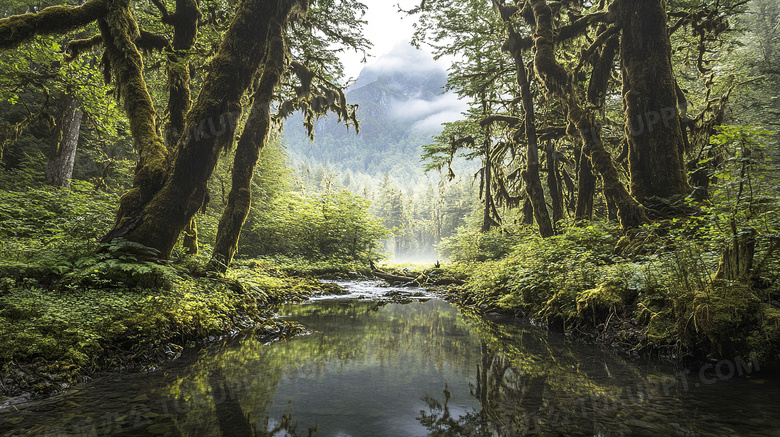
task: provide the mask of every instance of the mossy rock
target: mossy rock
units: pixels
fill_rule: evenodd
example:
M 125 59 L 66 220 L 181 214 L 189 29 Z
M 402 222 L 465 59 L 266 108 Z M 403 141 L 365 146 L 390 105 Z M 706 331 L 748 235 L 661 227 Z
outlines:
M 349 293 L 338 284 L 334 283 L 322 282 L 324 283 L 320 283 L 320 288 L 321 294 L 326 295 L 343 295 Z
M 693 333 L 692 338 L 697 339 L 696 344 L 709 345 L 702 348 L 702 352 L 714 358 L 731 356 L 735 353 L 743 352 L 748 346 L 748 338 L 754 330 L 761 331 L 763 309 L 760 298 L 746 285 L 722 282 L 718 282 L 706 290 L 697 292 L 692 304 L 691 316 Z
M 758 328 L 754 329 L 747 338 L 748 350 L 755 353 L 760 363 L 776 363 L 780 355 L 780 310 L 772 305 L 763 303 L 761 305 L 761 322 Z
M 591 320 L 596 324 L 606 319 L 611 313 L 622 311 L 624 307 L 632 303 L 637 298 L 637 291 L 627 288 L 623 281 L 613 281 L 605 281 L 594 288 L 583 291 L 576 297 L 577 313 L 578 317 L 584 320 Z
M 709 335 L 724 335 L 738 334 L 738 330 L 744 325 L 756 323 L 760 308 L 760 300 L 751 290 L 748 286 L 736 284 L 724 284 L 717 284 L 710 289 L 696 293 L 693 303 L 693 319 L 696 330 Z

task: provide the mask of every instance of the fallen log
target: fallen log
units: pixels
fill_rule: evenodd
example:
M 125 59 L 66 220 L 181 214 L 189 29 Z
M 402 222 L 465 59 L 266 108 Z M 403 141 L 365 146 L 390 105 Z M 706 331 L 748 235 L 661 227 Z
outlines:
M 381 270 L 374 270 L 373 273 L 375 276 L 386 281 L 391 282 L 403 282 L 407 283 L 410 282 L 414 282 L 418 279 L 414 277 L 396 275 L 392 274 L 380 271 Z
M 423 274 L 417 277 L 405 276 L 392 274 L 378 270 L 374 270 L 373 274 L 377 277 L 391 283 L 393 282 L 414 283 L 421 285 L 441 286 L 446 285 L 463 285 L 464 281 L 452 278 L 433 279 Z

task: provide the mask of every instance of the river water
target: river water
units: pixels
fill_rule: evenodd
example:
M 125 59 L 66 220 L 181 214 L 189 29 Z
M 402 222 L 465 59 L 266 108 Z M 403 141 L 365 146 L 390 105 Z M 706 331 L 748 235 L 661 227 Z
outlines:
M 305 325 L 308 334 L 266 345 L 250 334 L 186 355 L 154 372 L 108 375 L 54 397 L 0 409 L 0 435 L 66 436 L 141 435 L 189 436 L 248 436 L 252 435 L 345 437 L 466 436 L 780 436 L 780 379 L 755 362 L 725 360 L 688 372 L 657 363 L 629 360 L 614 351 L 571 341 L 565 336 L 511 320 L 486 320 L 466 313 L 443 301 L 411 290 L 380 287 L 377 283 L 345 282 L 349 295 L 281 307 L 280 314 Z

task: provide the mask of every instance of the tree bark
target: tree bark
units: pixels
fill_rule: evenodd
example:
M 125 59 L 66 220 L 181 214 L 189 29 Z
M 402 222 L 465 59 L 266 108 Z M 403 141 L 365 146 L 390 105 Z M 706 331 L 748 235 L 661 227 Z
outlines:
M 664 0 L 620 0 L 618 7 L 619 21 L 622 27 L 621 45 L 620 49 L 623 81 L 623 95 L 626 118 L 626 136 L 629 142 L 630 187 L 632 195 L 640 201 L 653 196 L 665 198 L 687 194 L 689 190 L 683 156 L 684 139 L 677 111 L 678 104 L 675 81 L 671 61 L 671 45 L 668 31 Z
M 553 228 L 557 229 L 558 223 L 564 219 L 564 205 L 562 189 L 558 167 L 558 162 L 555 156 L 556 153 L 553 142 L 549 141 L 547 147 L 546 155 L 547 175 L 547 184 L 551 200 L 552 210 L 552 220 Z
M 268 51 L 260 80 L 254 93 L 252 111 L 237 144 L 232 173 L 232 183 L 226 206 L 220 220 L 211 262 L 213 268 L 224 272 L 230 264 L 238 249 L 238 243 L 242 227 L 248 215 L 251 204 L 251 182 L 261 151 L 266 143 L 271 124 L 270 107 L 273 97 L 273 92 L 284 72 L 284 59 L 285 55 L 284 30 L 286 23 L 281 23 L 274 19 L 270 26 Z
M 62 115 L 59 133 L 51 155 L 48 160 L 45 175 L 45 180 L 47 184 L 54 186 L 68 188 L 71 180 L 74 167 L 81 122 L 83 113 L 79 106 L 78 102 L 73 96 L 68 96 L 67 101 L 67 105 Z
M 593 216 L 593 210 L 596 181 L 597 177 L 593 174 L 591 162 L 581 145 L 579 145 L 576 152 L 578 165 L 577 170 L 577 194 L 575 212 L 575 221 L 592 220 Z

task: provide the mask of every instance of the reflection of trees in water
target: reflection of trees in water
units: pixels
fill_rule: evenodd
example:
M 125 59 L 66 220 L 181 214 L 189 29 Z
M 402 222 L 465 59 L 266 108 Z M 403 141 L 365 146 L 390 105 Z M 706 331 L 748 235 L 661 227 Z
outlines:
M 424 398 L 429 411 L 421 411 L 418 421 L 429 430 L 429 436 L 497 437 L 579 435 L 597 435 L 608 436 L 631 435 L 638 421 L 656 406 L 647 401 L 649 396 L 679 405 L 678 401 L 667 393 L 665 399 L 662 387 L 669 388 L 670 376 L 652 381 L 636 367 L 615 357 L 610 356 L 609 365 L 620 378 L 605 377 L 601 372 L 611 373 L 605 362 L 602 366 L 596 365 L 564 345 L 551 345 L 546 342 L 545 334 L 534 328 L 524 328 L 511 324 L 494 323 L 477 316 L 464 314 L 482 339 L 480 363 L 477 367 L 477 381 L 472 393 L 479 401 L 482 410 L 454 418 L 448 407 L 449 395 L 445 386 L 443 400 L 429 397 Z M 663 423 L 643 422 L 646 427 L 656 427 L 659 435 L 679 435 L 674 429 L 663 428 Z M 629 386 L 625 381 L 639 381 Z M 654 392 L 647 387 L 656 387 Z
M 170 400 L 172 417 L 176 430 L 182 435 L 275 435 L 260 433 L 277 426 L 284 426 L 285 435 L 296 436 L 288 415 L 263 427 L 281 379 L 318 379 L 337 372 L 344 366 L 354 364 L 382 367 L 401 364 L 441 369 L 452 362 L 459 368 L 471 368 L 479 339 L 453 306 L 441 301 L 401 305 L 372 302 L 346 302 L 333 300 L 285 308 L 290 318 L 302 322 L 313 334 L 275 343 L 270 347 L 248 338 L 236 344 L 206 353 L 184 371 L 170 379 L 165 387 L 159 388 L 155 394 Z
M 257 421 L 253 421 L 249 414 L 244 411 L 236 396 L 228 396 L 224 389 L 228 383 L 221 371 L 217 370 L 209 376 L 209 384 L 214 398 L 215 414 L 218 424 L 219 436 L 224 437 L 273 437 L 282 435 L 286 437 L 298 437 L 297 426 L 293 420 L 291 413 L 284 414 L 278 421 L 272 423 L 267 415 L 261 426 Z M 315 436 L 316 428 L 307 429 L 307 437 Z

